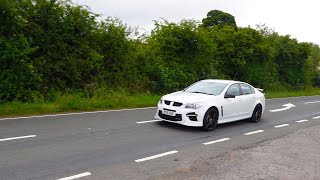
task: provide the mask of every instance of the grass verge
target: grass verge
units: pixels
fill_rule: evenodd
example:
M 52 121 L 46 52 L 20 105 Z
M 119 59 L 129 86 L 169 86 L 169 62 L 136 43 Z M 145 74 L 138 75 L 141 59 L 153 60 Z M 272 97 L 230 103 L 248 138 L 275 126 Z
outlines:
M 320 95 L 320 88 L 309 88 L 307 89 L 295 91 L 267 91 L 266 93 L 266 97 L 267 99 L 274 98 L 279 98 L 290 97 L 307 96 Z
M 82 93 L 70 94 L 66 94 L 58 97 L 56 101 L 49 103 L 29 103 L 15 102 L 11 102 L 0 104 L 0 117 L 8 117 L 21 116 L 43 114 L 50 114 L 68 112 L 86 111 L 105 110 L 114 109 L 129 108 L 133 108 L 155 106 L 159 100 L 161 96 L 157 95 L 147 94 L 131 94 L 120 92 L 122 93 L 114 93 L 114 92 L 107 95 L 97 95 L 91 98 L 84 97 Z
M 7 117 L 22 116 L 42 114 L 50 114 L 68 112 L 86 111 L 105 110 L 114 109 L 129 108 L 133 108 L 155 106 L 159 100 L 161 96 L 146 93 L 144 94 L 130 94 L 123 91 L 118 92 L 110 91 L 105 91 L 102 89 L 94 93 L 92 98 L 88 98 L 82 93 L 71 93 L 63 95 L 59 95 L 54 102 L 46 103 L 33 103 L 11 102 L 0 104 L 0 117 Z M 274 98 L 305 96 L 320 95 L 320 88 L 311 88 L 306 90 L 296 91 L 267 91 L 265 96 L 269 99 Z

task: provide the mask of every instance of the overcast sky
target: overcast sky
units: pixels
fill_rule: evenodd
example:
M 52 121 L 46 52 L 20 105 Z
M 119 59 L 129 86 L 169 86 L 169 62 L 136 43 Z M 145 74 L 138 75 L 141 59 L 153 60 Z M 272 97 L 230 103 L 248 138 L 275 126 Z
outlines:
M 74 0 L 72 1 L 82 5 L 86 5 L 94 12 L 100 14 L 104 17 L 110 16 L 119 18 L 124 23 L 130 26 L 138 27 L 149 32 L 153 27 L 153 20 L 160 20 L 161 17 L 171 22 L 178 22 L 184 19 L 192 19 L 201 21 L 210 10 L 218 9 L 231 14 L 235 17 L 238 26 L 243 27 L 249 26 L 254 27 L 258 24 L 266 24 L 269 28 L 273 28 L 277 32 L 282 35 L 288 34 L 302 42 L 303 41 L 320 44 L 320 0 L 234 0 L 151 0 Z

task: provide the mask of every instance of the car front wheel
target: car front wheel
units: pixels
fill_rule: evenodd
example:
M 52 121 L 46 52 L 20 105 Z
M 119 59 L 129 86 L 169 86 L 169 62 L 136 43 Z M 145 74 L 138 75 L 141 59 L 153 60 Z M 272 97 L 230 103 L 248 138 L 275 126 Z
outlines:
M 214 108 L 210 108 L 206 113 L 203 120 L 203 125 L 202 129 L 206 131 L 212 131 L 216 126 L 218 122 L 218 118 L 219 116 L 218 111 Z
M 252 114 L 252 118 L 251 116 L 250 121 L 256 123 L 260 121 L 261 120 L 262 112 L 262 107 L 259 103 L 255 108 Z

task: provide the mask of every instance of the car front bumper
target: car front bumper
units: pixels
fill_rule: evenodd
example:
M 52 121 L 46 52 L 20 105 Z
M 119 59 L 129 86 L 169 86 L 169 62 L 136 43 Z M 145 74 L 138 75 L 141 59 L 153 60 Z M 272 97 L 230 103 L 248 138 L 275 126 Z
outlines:
M 201 127 L 203 126 L 203 115 L 201 108 L 197 109 L 187 109 L 183 107 L 185 106 L 176 107 L 163 104 L 160 104 L 159 102 L 158 106 L 157 111 L 155 115 L 155 118 L 161 120 L 184 125 L 186 126 Z M 175 112 L 175 116 L 172 116 L 161 113 L 165 110 L 169 111 L 173 111 Z

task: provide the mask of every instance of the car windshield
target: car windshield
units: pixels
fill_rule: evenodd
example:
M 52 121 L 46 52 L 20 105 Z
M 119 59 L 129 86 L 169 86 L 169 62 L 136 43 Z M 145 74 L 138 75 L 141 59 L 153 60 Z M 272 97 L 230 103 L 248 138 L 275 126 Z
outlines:
M 192 85 L 184 90 L 186 92 L 197 93 L 213 95 L 217 95 L 221 94 L 221 93 L 227 85 L 228 84 L 213 82 L 201 81 Z

